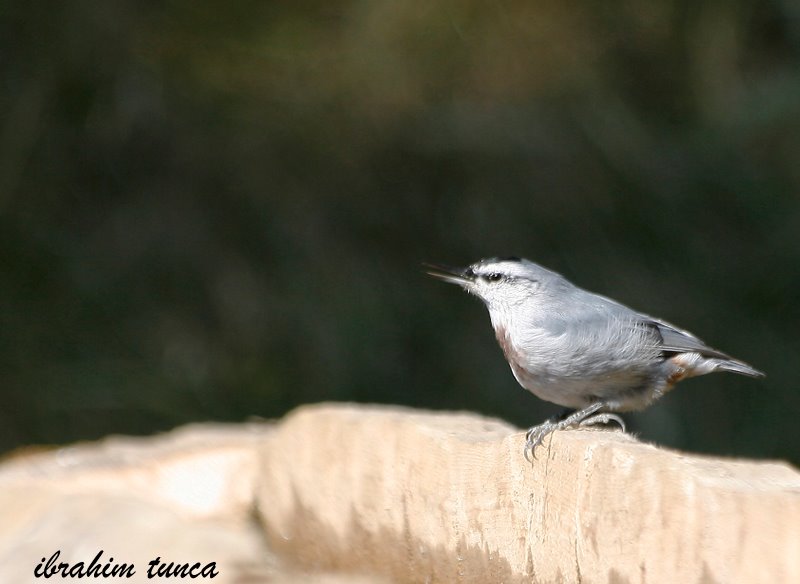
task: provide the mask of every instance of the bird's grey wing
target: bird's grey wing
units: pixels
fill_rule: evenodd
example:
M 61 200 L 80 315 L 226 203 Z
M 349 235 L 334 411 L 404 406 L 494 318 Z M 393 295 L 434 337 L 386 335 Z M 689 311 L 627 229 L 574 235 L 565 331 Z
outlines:
M 656 331 L 660 336 L 662 353 L 675 353 L 696 352 L 706 357 L 718 358 L 728 360 L 733 360 L 732 357 L 707 345 L 701 340 L 687 331 L 678 328 L 662 320 L 646 317 L 645 323 Z
M 627 322 L 627 329 L 633 331 L 640 335 L 644 334 L 647 342 L 655 344 L 662 354 L 697 352 L 706 357 L 733 360 L 730 356 L 707 345 L 694 335 L 667 322 L 636 311 L 614 300 L 604 296 L 593 294 L 592 301 L 585 304 L 607 317 L 615 317 Z M 641 330 L 646 329 L 646 334 Z
M 558 309 L 540 316 L 539 324 L 552 336 L 565 339 L 559 350 L 568 354 L 589 359 L 599 355 L 600 360 L 615 362 L 634 361 L 649 361 L 658 357 L 662 353 L 663 336 L 654 320 L 631 309 L 609 298 L 577 289 L 570 298 L 570 302 L 561 304 Z
M 573 297 L 573 302 L 568 306 L 561 307 L 562 319 L 568 323 L 563 327 L 572 329 L 571 353 L 576 355 L 584 350 L 589 361 L 600 349 L 609 360 L 646 361 L 659 357 L 665 360 L 682 353 L 698 353 L 703 357 L 713 361 L 716 368 L 760 378 L 764 374 L 749 365 L 707 345 L 694 335 L 667 322 L 635 311 L 609 298 L 579 290 Z M 620 338 L 627 338 L 627 342 L 620 342 Z

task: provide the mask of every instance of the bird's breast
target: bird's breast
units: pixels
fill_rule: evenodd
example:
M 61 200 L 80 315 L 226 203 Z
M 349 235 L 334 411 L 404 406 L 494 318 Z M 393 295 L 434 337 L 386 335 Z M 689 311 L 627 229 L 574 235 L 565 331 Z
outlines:
M 495 336 L 516 378 L 520 384 L 529 389 L 529 385 L 535 381 L 535 376 L 529 371 L 525 365 L 526 361 L 523 354 L 517 348 L 514 344 L 506 328 L 502 326 L 495 327 Z
M 641 409 L 664 390 L 656 380 L 651 366 L 611 366 L 607 363 L 601 364 L 595 363 L 590 356 L 573 351 L 564 351 L 565 355 L 560 355 L 558 349 L 551 352 L 538 352 L 535 358 L 515 343 L 505 326 L 496 326 L 495 335 L 516 379 L 520 385 L 541 399 L 570 408 L 581 408 L 597 400 L 607 401 L 620 411 Z

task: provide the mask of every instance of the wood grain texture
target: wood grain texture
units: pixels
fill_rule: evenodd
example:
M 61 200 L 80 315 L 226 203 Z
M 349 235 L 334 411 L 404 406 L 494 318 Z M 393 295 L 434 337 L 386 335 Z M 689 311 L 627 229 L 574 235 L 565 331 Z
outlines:
M 263 452 L 258 499 L 261 516 L 272 547 L 303 565 L 329 569 L 366 570 L 403 582 L 548 582 L 649 583 L 657 582 L 708 583 L 800 582 L 800 474 L 788 464 L 717 459 L 663 450 L 613 431 L 577 430 L 554 433 L 537 452 L 538 459 L 531 465 L 522 456 L 524 433 L 504 423 L 467 414 L 436 414 L 391 407 L 324 405 L 301 408 L 282 422 Z
M 217 561 L 221 572 L 214 582 L 376 583 L 380 582 L 701 583 L 800 583 L 800 474 L 788 464 L 730 460 L 682 454 L 644 444 L 616 431 L 589 430 L 556 432 L 545 441 L 532 465 L 522 455 L 524 433 L 504 423 L 471 414 L 425 412 L 397 407 L 324 404 L 300 408 L 275 424 L 195 425 L 150 438 L 115 438 L 6 459 L 0 466 L 0 582 L 38 582 L 32 571 L 41 558 L 61 549 L 63 562 L 89 561 L 98 550 L 141 568 L 132 582 L 145 582 L 146 561 L 157 556 L 182 561 Z

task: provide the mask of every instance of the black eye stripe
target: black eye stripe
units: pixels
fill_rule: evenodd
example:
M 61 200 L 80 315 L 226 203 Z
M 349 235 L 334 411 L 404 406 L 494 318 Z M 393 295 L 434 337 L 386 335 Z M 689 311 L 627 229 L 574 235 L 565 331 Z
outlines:
M 483 276 L 486 280 L 494 282 L 499 280 L 503 278 L 502 274 L 496 272 L 492 272 Z

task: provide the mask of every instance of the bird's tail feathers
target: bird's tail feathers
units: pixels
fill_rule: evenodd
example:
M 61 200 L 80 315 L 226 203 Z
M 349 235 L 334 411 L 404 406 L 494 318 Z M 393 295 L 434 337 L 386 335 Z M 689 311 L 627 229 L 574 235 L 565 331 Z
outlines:
M 765 376 L 766 374 L 741 361 L 726 359 L 715 359 L 716 363 L 716 369 L 744 375 L 756 378 Z

